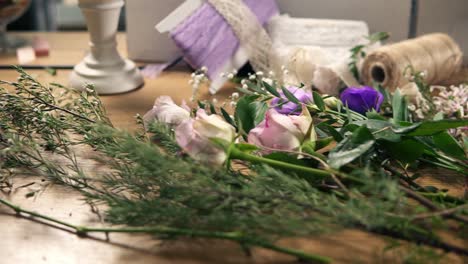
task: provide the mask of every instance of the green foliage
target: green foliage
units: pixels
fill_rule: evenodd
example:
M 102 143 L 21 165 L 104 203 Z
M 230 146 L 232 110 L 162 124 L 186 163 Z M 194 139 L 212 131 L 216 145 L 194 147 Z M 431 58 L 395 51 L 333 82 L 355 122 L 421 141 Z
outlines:
M 320 94 L 316 93 L 318 92 L 313 91 L 313 97 L 315 105 L 317 105 L 317 107 L 318 107 L 320 111 L 325 111 L 326 108 L 325 105 L 324 101 Z
M 235 118 L 239 127 L 242 128 L 244 135 L 247 135 L 251 129 L 252 129 L 257 125 L 264 119 L 266 111 L 268 110 L 268 106 L 265 102 L 257 100 L 258 96 L 255 95 L 251 96 L 245 96 L 240 99 L 237 104 L 235 112 Z
M 377 32 L 373 34 L 372 34 L 368 37 L 369 43 L 366 45 L 358 45 L 350 49 L 351 54 L 350 59 L 351 59 L 348 65 L 348 67 L 350 71 L 357 80 L 359 80 L 360 79 L 358 66 L 358 61 L 366 56 L 365 48 L 369 46 L 374 44 L 379 41 L 383 41 L 389 38 L 389 34 L 386 32 Z
M 148 127 L 149 137 L 121 131 L 112 126 L 97 95 L 91 87 L 85 92 L 72 91 L 62 87 L 41 85 L 20 69 L 19 82 L 2 84 L 13 86 L 16 91 L 11 93 L 4 89 L 0 90 L 0 181 L 7 181 L 3 177 L 21 168 L 36 170 L 54 182 L 75 188 L 83 194 L 88 202 L 107 204 L 106 220 L 111 223 L 137 227 L 166 226 L 167 232 L 147 232 L 166 239 L 174 239 L 187 232 L 194 236 L 215 237 L 233 240 L 246 247 L 259 246 L 298 256 L 300 253 L 266 244 L 285 237 L 308 236 L 330 232 L 349 227 L 392 235 L 408 240 L 457 251 L 434 234 L 439 228 L 433 224 L 440 216 L 418 219 L 413 218 L 426 210 L 411 205 L 399 183 L 399 173 L 382 170 L 382 163 L 428 161 L 461 170 L 467 167 L 456 158 L 461 158 L 451 139 L 440 133 L 445 129 L 467 124 L 465 121 L 433 121 L 414 124 L 367 118 L 351 111 L 335 111 L 319 105 L 316 114 L 318 120 L 317 131 L 322 134 L 317 142 L 305 142 L 303 153 L 284 152 L 261 156 L 257 155 L 258 147 L 243 143 L 230 145 L 230 149 L 250 157 L 243 162 L 244 169 L 234 169 L 235 166 L 219 167 L 207 166 L 184 156 L 175 142 L 173 131 L 163 124 L 155 123 Z M 279 94 L 275 87 L 254 84 L 258 94 L 245 96 L 239 99 L 234 122 L 223 108 L 221 113 L 227 121 L 236 124 L 243 135 L 263 120 L 268 105 L 265 101 Z M 81 169 L 79 154 L 82 146 L 95 153 L 96 160 L 109 169 L 94 176 Z M 444 207 L 450 207 L 448 200 L 452 198 L 438 190 L 434 193 L 416 186 L 418 192 L 435 197 Z M 314 151 L 332 145 L 332 138 L 338 143 L 329 153 L 319 154 Z M 314 181 L 300 173 L 318 173 L 323 176 Z M 52 95 L 64 91 L 64 96 L 58 99 Z M 66 163 L 56 163 L 57 156 Z
M 361 126 L 348 136 L 342 141 L 330 152 L 329 157 L 329 163 L 331 167 L 338 169 L 343 166 L 353 161 L 367 153 L 374 146 L 375 140 L 372 134 L 369 129 L 365 126 Z
M 402 95 L 401 94 L 399 89 L 397 89 L 393 95 L 392 102 L 393 117 L 393 121 L 397 123 L 400 122 L 405 121 L 403 122 L 409 121 L 409 113 L 406 98 Z

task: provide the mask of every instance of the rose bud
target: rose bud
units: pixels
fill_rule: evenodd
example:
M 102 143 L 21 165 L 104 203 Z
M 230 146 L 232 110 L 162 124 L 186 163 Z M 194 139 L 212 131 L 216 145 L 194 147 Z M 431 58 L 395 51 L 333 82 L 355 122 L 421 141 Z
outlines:
M 206 163 L 221 165 L 226 161 L 227 155 L 224 149 L 212 141 L 213 138 L 221 139 L 228 142 L 232 142 L 235 137 L 235 129 L 218 115 L 207 115 L 204 109 L 200 109 L 194 119 L 190 119 L 183 122 L 176 128 L 175 132 L 176 140 L 180 147 L 191 157 L 195 160 Z
M 307 111 L 306 107 L 303 107 L 303 114 L 298 116 L 290 115 L 284 115 L 279 113 L 274 109 L 270 109 L 266 114 L 266 118 L 256 127 L 250 131 L 248 138 L 248 142 L 255 145 L 272 149 L 296 151 L 300 149 L 301 145 L 307 140 L 316 141 L 316 136 L 315 132 L 312 128 L 312 119 L 310 115 Z
M 186 109 L 175 104 L 172 99 L 168 96 L 161 96 L 155 100 L 153 108 L 148 112 L 143 117 L 146 124 L 148 124 L 154 121 L 158 121 L 167 124 L 172 127 L 176 127 L 184 121 L 190 119 L 190 112 Z

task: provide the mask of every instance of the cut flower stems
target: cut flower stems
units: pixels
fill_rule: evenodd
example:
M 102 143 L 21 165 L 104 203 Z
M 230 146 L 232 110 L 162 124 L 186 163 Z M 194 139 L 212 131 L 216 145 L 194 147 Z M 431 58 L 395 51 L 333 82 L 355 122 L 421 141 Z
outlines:
M 461 179 L 467 176 L 466 150 L 463 146 L 463 137 L 451 134 L 449 130 L 468 126 L 467 119 L 441 118 L 414 121 L 405 97 L 398 92 L 390 95 L 368 86 L 366 93 L 373 95 L 360 97 L 358 87 L 347 99 L 346 104 L 336 97 L 321 95 L 307 87 L 285 88 L 277 80 L 267 83 L 260 74 L 243 81 L 244 87 L 240 89 L 241 95 L 231 96 L 235 106 L 232 112 L 208 102 L 198 102 L 196 107 L 177 106 L 170 98 L 158 98 L 152 111 L 143 117 L 136 117 L 137 132 L 130 133 L 122 131 L 112 125 L 100 100 L 92 86 L 80 93 L 57 84 L 43 85 L 19 68 L 18 82 L 1 82 L 15 90 L 0 89 L 0 173 L 13 178 L 22 170 L 31 170 L 53 182 L 79 191 L 89 204 L 106 204 L 105 219 L 109 227 L 88 227 L 78 226 L 20 207 L 0 198 L 0 204 L 14 210 L 17 214 L 69 228 L 82 237 L 92 233 L 143 233 L 166 239 L 189 237 L 235 241 L 244 249 L 259 247 L 283 253 L 311 263 L 328 263 L 334 261 L 318 252 L 303 252 L 297 249 L 278 246 L 276 242 L 284 238 L 309 237 L 336 232 L 344 228 L 354 228 L 428 247 L 437 252 L 451 252 L 467 257 L 468 250 L 446 242 L 440 231 L 461 239 L 467 224 L 468 210 L 465 198 L 450 195 L 444 190 L 421 184 L 418 171 L 424 168 L 441 168 L 453 171 Z M 105 172 L 87 172 L 80 166 L 82 162 L 77 148 L 84 148 L 97 154 L 95 160 L 108 168 Z M 368 100 L 366 110 L 353 111 L 355 98 Z M 283 114 L 274 109 L 287 104 Z M 294 94 L 300 94 L 308 100 L 297 99 Z

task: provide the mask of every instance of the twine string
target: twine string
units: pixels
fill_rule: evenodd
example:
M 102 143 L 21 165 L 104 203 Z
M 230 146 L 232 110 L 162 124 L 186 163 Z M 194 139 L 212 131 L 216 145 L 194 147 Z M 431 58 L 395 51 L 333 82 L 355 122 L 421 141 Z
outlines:
M 376 82 L 391 90 L 401 87 L 408 83 L 409 79 L 405 76 L 405 72 L 410 65 L 416 71 L 425 71 L 426 75 L 425 79 L 428 84 L 436 84 L 446 80 L 461 70 L 463 54 L 455 41 L 446 34 L 439 33 L 435 33 L 404 41 L 394 44 L 382 47 L 369 54 L 364 61 L 362 69 L 362 76 L 365 83 L 371 85 Z

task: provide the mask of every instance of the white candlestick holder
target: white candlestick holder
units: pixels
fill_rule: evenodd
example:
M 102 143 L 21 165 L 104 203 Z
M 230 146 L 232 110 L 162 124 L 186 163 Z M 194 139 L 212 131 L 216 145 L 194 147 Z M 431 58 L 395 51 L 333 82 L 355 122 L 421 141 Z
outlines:
M 81 63 L 76 65 L 70 77 L 70 81 L 71 87 L 82 91 L 87 84 L 93 84 L 98 94 L 114 94 L 127 92 L 135 89 L 143 85 L 143 78 L 140 72 L 133 62 L 127 59 L 123 59 L 117 51 L 117 44 L 116 37 L 120 12 L 124 4 L 124 0 L 80 0 L 79 5 L 85 18 L 90 37 L 90 51 Z

